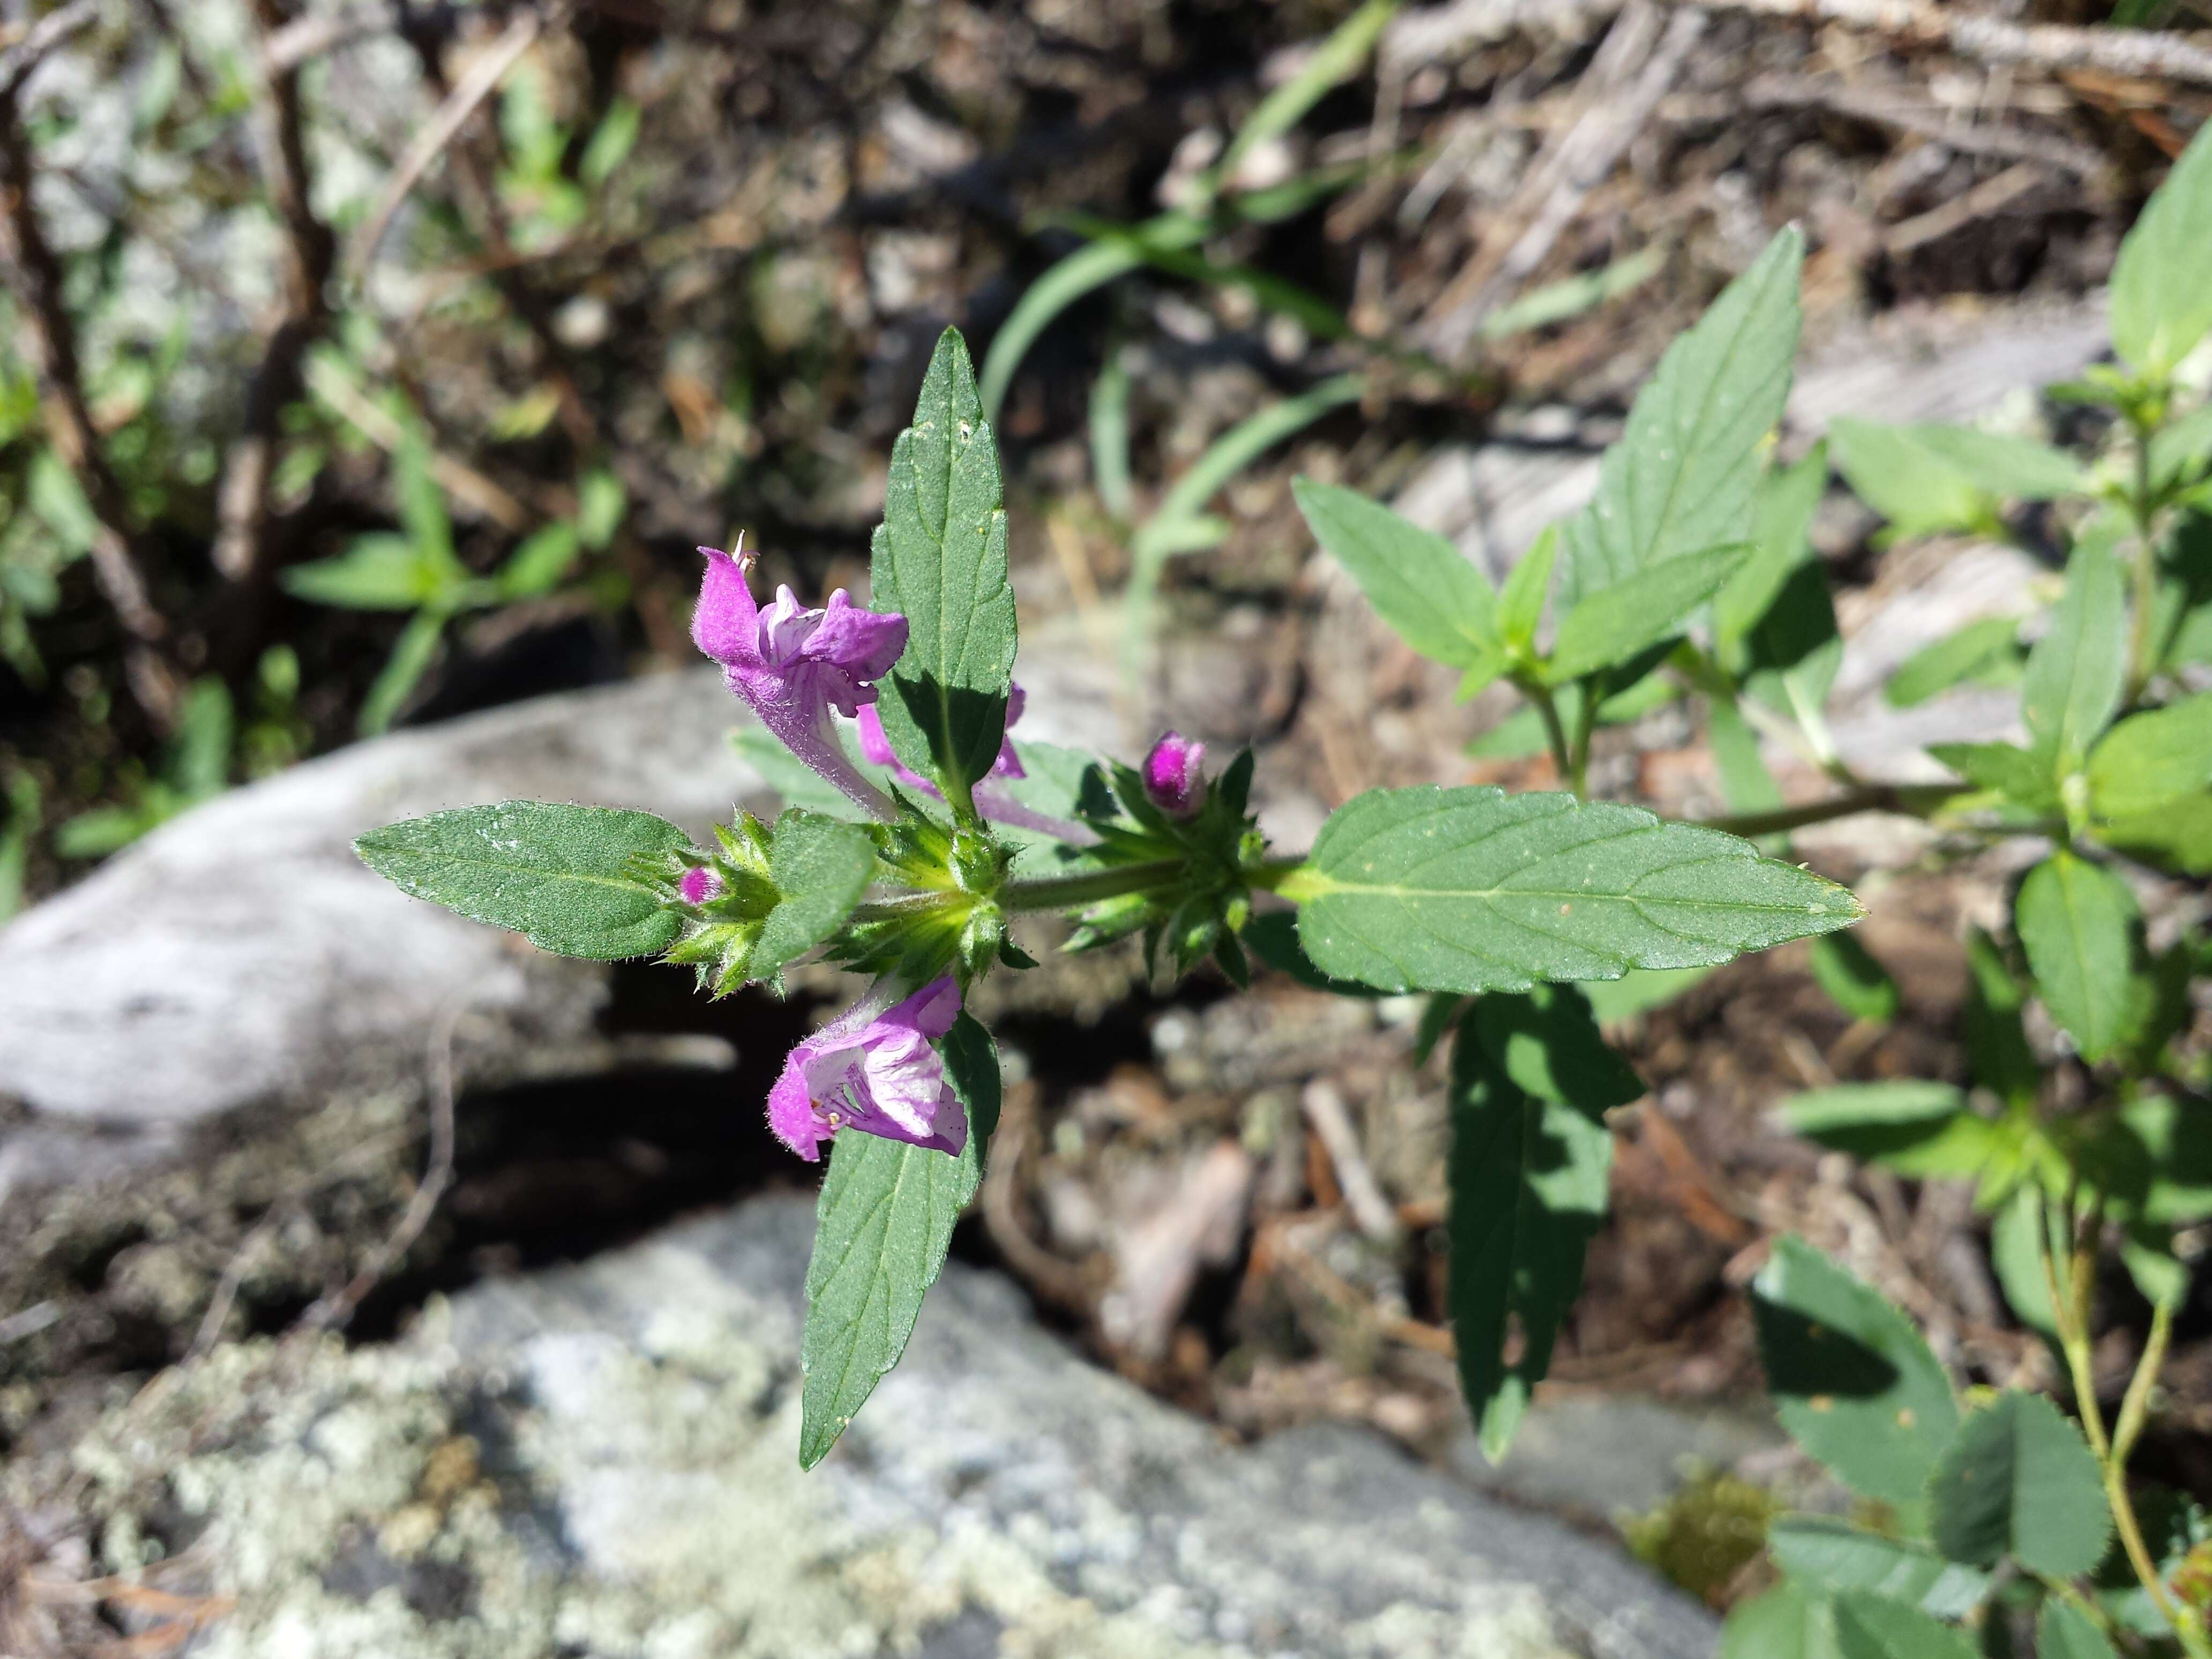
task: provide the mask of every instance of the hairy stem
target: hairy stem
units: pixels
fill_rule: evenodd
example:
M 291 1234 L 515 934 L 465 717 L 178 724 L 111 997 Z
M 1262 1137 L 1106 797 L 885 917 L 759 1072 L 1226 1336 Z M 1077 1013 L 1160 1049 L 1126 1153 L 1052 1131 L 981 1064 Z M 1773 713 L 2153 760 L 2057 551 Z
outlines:
M 1790 830 L 1866 811 L 1883 811 L 1919 817 L 1929 817 L 1948 801 L 1972 791 L 1962 786 L 1936 785 L 1918 786 L 1873 783 L 1862 785 L 1825 800 L 1762 812 L 1720 817 L 1701 821 L 1701 824 L 1747 838 Z
M 1149 860 L 1080 874 L 1013 881 L 1002 889 L 998 898 L 1002 908 L 1012 912 L 1068 909 L 1165 885 L 1180 876 L 1187 866 L 1182 859 Z
M 1572 765 L 1569 743 L 1552 689 L 1531 681 L 1520 686 L 1537 710 L 1545 729 L 1547 743 L 1559 775 L 1564 782 L 1572 775 Z
M 2124 707 L 2133 707 L 2155 670 L 2158 653 L 2154 626 L 2156 603 L 2156 552 L 2153 528 L 2154 508 L 2149 465 L 2149 447 L 2153 431 L 2151 423 L 2138 416 L 2130 421 L 2134 429 L 2134 465 L 2129 506 L 2136 526 L 2137 546 L 2132 570 L 2133 603 Z

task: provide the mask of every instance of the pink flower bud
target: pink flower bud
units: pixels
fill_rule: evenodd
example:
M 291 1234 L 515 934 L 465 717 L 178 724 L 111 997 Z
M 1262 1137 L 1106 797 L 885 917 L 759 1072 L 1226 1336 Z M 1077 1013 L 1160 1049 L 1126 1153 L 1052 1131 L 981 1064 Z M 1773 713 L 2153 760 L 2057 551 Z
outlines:
M 678 883 L 678 893 L 684 902 L 695 906 L 702 905 L 720 896 L 725 885 L 720 874 L 709 866 L 699 866 L 686 869 Z
M 1146 793 L 1153 804 L 1172 817 L 1185 819 L 1194 816 L 1204 799 L 1205 783 L 1202 769 L 1206 746 L 1170 730 L 1158 740 L 1144 761 L 1142 775 Z

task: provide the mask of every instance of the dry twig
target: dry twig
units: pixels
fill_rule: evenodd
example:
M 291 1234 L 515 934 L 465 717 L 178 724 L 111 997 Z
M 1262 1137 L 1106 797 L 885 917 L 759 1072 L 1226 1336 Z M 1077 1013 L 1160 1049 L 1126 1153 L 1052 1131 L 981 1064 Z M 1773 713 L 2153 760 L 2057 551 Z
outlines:
M 1349 1212 L 1363 1234 L 1378 1243 L 1394 1246 L 1402 1236 L 1395 1209 L 1380 1188 L 1364 1157 L 1341 1093 L 1326 1079 L 1316 1079 L 1301 1093 L 1301 1108 L 1328 1154 Z
M 51 15 L 0 57 L 0 263 L 19 312 L 21 332 L 38 384 L 40 404 L 54 450 L 77 481 L 95 521 L 89 552 L 100 586 L 134 644 L 125 659 L 133 693 L 159 724 L 169 725 L 178 706 L 179 678 L 161 649 L 170 630 L 151 599 L 142 568 L 136 517 L 122 484 L 107 462 L 87 407 L 74 325 L 64 300 L 64 271 L 40 222 L 32 198 L 33 162 L 31 141 L 21 121 L 21 95 L 30 75 L 46 54 L 97 15 L 91 0 L 81 0 Z
M 1683 3 L 1711 11 L 1738 11 L 1813 22 L 1834 23 L 1887 35 L 1904 46 L 1945 50 L 1988 65 L 2023 64 L 2051 72 L 2091 68 L 2121 76 L 2212 86 L 2212 47 L 2189 35 L 2141 29 L 2020 24 L 1976 13 L 1958 3 L 1934 3 L 1932 0 L 1683 0 Z
M 297 67 L 268 70 L 258 112 L 257 137 L 264 177 L 286 234 L 282 316 L 248 387 L 242 430 L 227 455 L 218 499 L 219 524 L 211 557 L 218 571 L 232 581 L 246 580 L 265 567 L 270 483 L 283 407 L 301 395 L 303 356 L 327 325 L 330 315 L 326 290 L 335 260 L 335 238 L 311 208 Z M 254 10 L 265 38 L 272 38 L 285 24 L 277 0 L 254 0 Z
M 460 131 L 473 113 L 538 38 L 544 21 L 535 10 L 519 13 L 500 38 L 456 82 L 429 123 L 418 134 L 398 162 L 377 203 L 348 250 L 345 264 L 349 282 L 360 281 L 397 211 L 428 167 Z
M 397 1226 L 342 1290 L 318 1300 L 301 1317 L 301 1325 L 311 1329 L 343 1328 L 363 1301 L 424 1231 L 453 1176 L 455 1141 L 455 1085 L 453 1052 L 456 1030 L 465 1008 L 457 1004 L 440 1016 L 430 1040 L 428 1079 L 430 1143 L 426 1172 Z

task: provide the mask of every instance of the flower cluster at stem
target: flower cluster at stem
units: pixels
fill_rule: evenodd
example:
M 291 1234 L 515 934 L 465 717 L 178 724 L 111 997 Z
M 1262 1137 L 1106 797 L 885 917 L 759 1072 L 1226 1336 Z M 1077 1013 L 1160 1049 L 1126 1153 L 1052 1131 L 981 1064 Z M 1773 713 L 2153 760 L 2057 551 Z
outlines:
M 900 760 L 875 708 L 878 690 L 906 645 L 907 619 L 858 608 L 841 589 L 819 610 L 804 609 L 787 586 L 766 608 L 755 603 L 747 582 L 752 558 L 708 549 L 692 637 L 767 729 L 866 816 L 878 884 L 823 945 L 826 957 L 874 978 L 872 989 L 836 1020 L 793 1048 L 769 1100 L 770 1127 L 801 1158 L 818 1158 L 822 1143 L 846 1128 L 956 1154 L 964 1146 L 968 1125 L 936 1046 L 959 1013 L 965 988 L 994 965 L 1036 966 L 1012 941 L 1007 919 L 1017 909 L 1073 909 L 1079 924 L 1067 949 L 1087 949 L 1141 933 L 1149 957 L 1184 971 L 1211 952 L 1239 983 L 1247 972 L 1235 935 L 1250 913 L 1248 879 L 1265 848 L 1245 811 L 1251 767 L 1249 752 L 1209 783 L 1203 745 L 1168 732 L 1137 769 L 1115 764 L 1088 773 L 1077 812 L 1066 817 L 1030 809 L 1013 792 L 1028 773 L 1010 737 L 987 775 L 972 782 L 975 813 L 939 817 L 946 791 Z M 770 832 L 744 813 L 718 831 L 720 853 L 659 873 L 654 885 L 684 917 L 685 933 L 668 957 L 696 964 L 703 985 L 718 994 L 746 981 L 766 920 L 783 897 L 769 877 Z M 881 785 L 848 752 L 835 717 L 853 720 L 861 760 L 889 775 Z M 1051 861 L 1054 873 L 1024 881 L 1014 875 L 1017 858 Z M 1017 848 L 994 825 L 1049 839 Z M 1018 720 L 1024 698 L 1016 685 L 1007 699 L 1006 724 Z

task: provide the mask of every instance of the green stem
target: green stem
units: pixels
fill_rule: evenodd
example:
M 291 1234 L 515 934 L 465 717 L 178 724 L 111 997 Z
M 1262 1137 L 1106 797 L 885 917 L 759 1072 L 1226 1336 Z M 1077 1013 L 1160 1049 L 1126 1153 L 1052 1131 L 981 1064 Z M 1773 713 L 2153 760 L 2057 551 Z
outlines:
M 1702 827 L 1711 827 L 1747 838 L 1784 832 L 1865 811 L 1884 811 L 1924 818 L 1930 816 L 1949 800 L 1972 791 L 1962 786 L 1865 784 L 1826 800 L 1763 812 L 1721 817 L 1700 821 Z
M 2137 549 L 2133 568 L 2133 607 L 2124 707 L 2134 707 L 2155 670 L 2157 653 L 2154 629 L 2156 605 L 2156 558 L 2153 527 L 2154 509 L 2149 467 L 2150 424 L 2137 415 L 2130 420 L 2134 429 L 2134 471 L 2129 507 L 2136 529 Z
M 1166 885 L 1182 875 L 1188 866 L 1182 859 L 1149 860 L 1073 875 L 1010 882 L 999 894 L 999 903 L 1008 912 L 1024 912 L 1075 908 L 1111 898 Z
M 2173 1313 L 2172 1305 L 2162 1302 L 2154 1305 L 2152 1323 L 2145 1346 L 2124 1399 L 2112 1433 L 2112 1451 L 2115 1461 L 2124 1465 L 2129 1459 L 2146 1419 L 2150 1393 L 2160 1371 L 2170 1340 Z
M 2173 1631 L 2191 1659 L 2212 1659 L 2212 1646 L 2191 1611 L 2176 1607 L 2147 1547 L 2125 1480 L 2126 1452 L 2140 1426 L 2142 1402 L 2136 1399 L 2138 1384 L 2146 1401 L 2149 1389 L 2140 1364 L 2128 1398 L 2137 1408 L 2132 1423 L 2124 1403 L 2120 1421 L 2129 1442 L 2107 1436 L 2095 1388 L 2087 1318 L 2089 1284 L 2094 1270 L 2094 1224 L 2080 1234 L 2063 1285 L 2046 1230 L 2039 1229 L 2039 1243 L 2062 1351 L 2066 1359 L 2082 1428 L 2097 1462 L 2106 1499 L 2127 1559 L 2155 1607 Z
M 1556 700 L 1550 687 L 1530 680 L 1521 684 L 1520 688 L 1535 707 L 1545 730 L 1549 748 L 1559 775 L 1564 781 L 1571 776 L 1571 764 L 1569 741 L 1561 720 Z
M 1598 708 L 1607 687 L 1603 675 L 1585 683 L 1571 742 L 1567 776 L 1570 791 L 1579 799 L 1587 799 L 1587 774 L 1592 736 L 1597 720 Z

